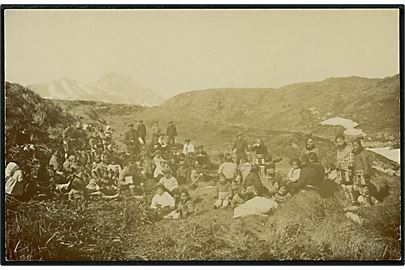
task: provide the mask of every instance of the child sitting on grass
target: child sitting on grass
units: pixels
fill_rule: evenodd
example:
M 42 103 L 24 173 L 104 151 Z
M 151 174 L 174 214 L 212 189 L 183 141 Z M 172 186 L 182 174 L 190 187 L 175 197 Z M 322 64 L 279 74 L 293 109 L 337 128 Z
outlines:
M 274 195 L 274 199 L 275 199 L 277 203 L 281 203 L 286 201 L 287 200 L 292 196 L 288 191 L 285 184 L 281 184 L 281 185 L 278 192 Z
M 175 202 L 174 198 L 170 195 L 162 185 L 158 185 L 156 188 L 156 193 L 152 200 L 150 208 L 156 210 L 158 214 L 163 216 L 169 213 L 173 210 L 175 206 Z
M 184 161 L 180 161 L 179 164 L 179 166 L 177 172 L 177 180 L 180 185 L 185 185 L 187 183 L 189 174 L 189 170 L 190 169 L 186 168 Z
M 192 169 L 190 173 L 191 187 L 194 189 L 198 187 L 198 182 L 202 181 L 204 176 L 204 175 L 201 168 L 200 163 L 199 165 L 197 161 Z
M 234 181 L 232 187 L 233 194 L 234 194 L 231 201 L 231 205 L 232 209 L 236 208 L 239 205 L 245 202 L 246 200 L 247 194 L 247 190 L 245 186 L 240 182 Z M 235 178 L 238 179 L 239 179 L 239 177 Z
M 220 208 L 224 208 L 228 207 L 230 199 L 231 197 L 232 199 L 232 188 L 231 184 L 227 181 L 224 174 L 219 174 L 219 180 L 216 187 L 214 199 L 216 199 L 214 206 L 214 209 Z
M 300 176 L 301 166 L 301 162 L 299 161 L 300 160 L 295 158 L 290 161 L 291 168 L 292 167 L 289 172 L 288 171 L 287 178 L 288 182 L 294 182 L 298 181 L 298 180 Z
M 179 201 L 176 209 L 164 217 L 166 219 L 178 219 L 185 218 L 191 215 L 195 212 L 194 204 L 187 190 L 182 190 L 180 194 Z

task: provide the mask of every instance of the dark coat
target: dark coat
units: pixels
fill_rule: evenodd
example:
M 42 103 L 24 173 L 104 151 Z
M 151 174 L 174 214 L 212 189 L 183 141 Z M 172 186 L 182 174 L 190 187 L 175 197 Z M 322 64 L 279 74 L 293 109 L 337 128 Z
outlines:
M 370 157 L 363 149 L 361 152 L 357 153 L 355 153 L 353 163 L 353 169 L 354 173 L 359 170 L 363 170 L 363 171 L 366 176 L 370 176 L 372 171 L 372 160 L 371 162 Z
M 326 172 L 325 171 L 325 167 L 320 163 L 310 163 L 309 166 L 315 170 L 317 174 L 317 179 L 313 182 L 319 183 L 323 182 L 325 180 L 325 176 Z
M 318 173 L 315 169 L 308 165 L 307 166 L 303 166 L 301 169 L 300 176 L 297 182 L 290 183 L 288 186 L 288 189 L 290 193 L 296 193 L 300 190 L 304 188 L 308 185 L 318 187 L 320 186 Z
M 266 146 L 267 145 L 262 144 L 258 146 L 253 146 L 253 150 L 256 154 L 260 155 L 264 155 L 266 158 L 268 155 L 268 150 Z
M 146 137 L 146 128 L 145 124 L 141 123 L 137 126 L 137 132 L 139 137 L 143 138 Z
M 177 135 L 177 131 L 176 126 L 172 125 L 169 125 L 167 128 L 167 136 L 170 137 L 176 137 Z

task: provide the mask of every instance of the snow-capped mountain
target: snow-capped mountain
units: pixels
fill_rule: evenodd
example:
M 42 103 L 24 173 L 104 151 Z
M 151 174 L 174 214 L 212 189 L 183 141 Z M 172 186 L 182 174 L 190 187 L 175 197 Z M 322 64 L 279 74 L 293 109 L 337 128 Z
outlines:
M 67 78 L 60 79 L 47 83 L 34 84 L 26 87 L 41 95 L 41 97 L 49 99 L 76 100 L 82 100 L 99 101 L 112 103 L 133 104 L 148 106 L 154 106 L 162 103 L 163 99 L 151 90 L 137 86 L 133 80 L 129 77 L 118 75 L 114 73 L 109 73 L 100 78 L 97 82 L 90 84 L 83 84 L 75 80 Z

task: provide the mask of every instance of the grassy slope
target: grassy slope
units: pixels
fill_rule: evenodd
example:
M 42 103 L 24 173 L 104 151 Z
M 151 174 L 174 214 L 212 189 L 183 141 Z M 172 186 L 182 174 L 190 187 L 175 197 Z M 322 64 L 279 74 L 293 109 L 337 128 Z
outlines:
M 340 203 L 342 198 L 341 192 L 337 194 L 337 200 L 322 200 L 314 193 L 305 193 L 297 195 L 269 217 L 249 217 L 233 220 L 231 210 L 211 210 L 213 193 L 210 187 L 214 183 L 204 183 L 191 194 L 197 201 L 199 212 L 196 216 L 181 221 L 160 221 L 152 225 L 145 224 L 136 218 L 125 219 L 124 215 L 132 205 L 123 206 L 121 202 L 92 202 L 83 210 L 76 210 L 61 202 L 52 202 L 17 205 L 13 210 L 18 218 L 33 225 L 28 227 L 22 226 L 15 231 L 11 230 L 13 242 L 9 243 L 10 248 L 17 251 L 10 256 L 15 259 L 67 259 L 71 260 L 172 259 L 237 259 L 267 260 L 272 259 L 397 259 L 400 251 L 398 239 L 400 196 L 399 177 L 380 176 L 389 182 L 391 193 L 382 205 L 369 209 L 359 210 L 359 214 L 366 219 L 364 226 L 357 225 L 344 217 Z M 193 104 L 186 104 L 182 107 L 164 105 L 156 108 L 128 107 L 103 104 L 80 102 L 61 102 L 68 111 L 80 114 L 84 121 L 105 121 L 121 132 L 128 122 L 143 119 L 149 124 L 158 118 L 164 127 L 167 121 L 173 119 L 177 121 L 181 140 L 189 136 L 198 144 L 205 144 L 212 155 L 215 149 L 225 150 L 227 142 L 233 141 L 235 132 L 243 129 L 248 137 L 263 136 L 273 153 L 286 157 L 295 156 L 299 151 L 291 146 L 291 141 L 302 145 L 304 138 L 303 133 L 269 130 L 265 124 L 258 124 L 254 129 L 240 116 L 244 113 L 227 116 L 226 112 L 233 109 L 226 102 L 234 103 L 238 100 L 226 101 L 222 110 L 213 112 Z M 322 153 L 331 152 L 332 146 L 330 140 L 318 138 Z M 258 98 L 247 95 L 243 98 L 251 98 L 249 107 L 263 99 L 262 95 Z M 288 167 L 284 161 L 278 168 L 284 172 Z M 90 106 L 96 114 L 96 118 L 88 115 Z M 54 225 L 60 220 L 66 220 L 62 227 Z M 193 102 L 205 102 L 194 97 Z M 39 218 L 32 220 L 32 212 Z M 71 231 L 76 236 L 70 239 Z M 140 213 L 132 213 L 137 218 Z

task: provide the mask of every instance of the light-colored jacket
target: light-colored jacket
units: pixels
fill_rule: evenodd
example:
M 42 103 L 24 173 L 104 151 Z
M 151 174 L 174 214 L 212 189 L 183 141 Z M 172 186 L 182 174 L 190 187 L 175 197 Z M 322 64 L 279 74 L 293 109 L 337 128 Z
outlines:
M 194 153 L 195 149 L 194 151 L 194 146 L 190 143 L 188 144 L 184 144 L 183 149 L 183 154 L 187 155 L 189 153 Z
M 12 195 L 19 196 L 23 195 L 24 189 L 24 182 L 23 175 L 21 170 L 17 164 L 13 162 L 10 162 L 7 166 L 5 170 L 5 193 L 9 195 Z

